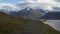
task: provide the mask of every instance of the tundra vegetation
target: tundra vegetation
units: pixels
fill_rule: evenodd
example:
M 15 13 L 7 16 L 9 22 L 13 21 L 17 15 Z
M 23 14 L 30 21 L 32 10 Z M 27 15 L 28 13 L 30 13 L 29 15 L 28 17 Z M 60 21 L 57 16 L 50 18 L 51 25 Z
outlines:
M 4 13 L 0 12 L 0 34 L 10 34 L 14 32 L 12 31 L 17 31 L 15 32 L 19 31 L 17 30 L 22 31 L 23 28 L 27 21 L 30 21 L 26 19 L 26 20 L 22 18 L 15 18 L 8 15 Z M 60 34 L 60 32 L 55 30 L 51 27 L 49 25 L 45 24 L 41 21 L 40 22 L 40 28 L 42 28 L 45 33 L 48 34 Z

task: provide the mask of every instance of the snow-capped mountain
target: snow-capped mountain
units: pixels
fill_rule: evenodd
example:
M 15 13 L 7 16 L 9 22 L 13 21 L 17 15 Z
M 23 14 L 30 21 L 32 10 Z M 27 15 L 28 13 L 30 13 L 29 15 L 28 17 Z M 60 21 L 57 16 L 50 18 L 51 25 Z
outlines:
M 25 5 L 27 6 L 23 5 L 17 5 L 5 4 L 1 4 L 0 9 L 0 10 L 4 10 L 2 11 L 6 13 L 9 15 L 17 17 L 28 18 L 39 18 L 47 13 L 46 10 L 43 9 L 38 6 L 33 6 L 35 5 L 30 6 L 28 6 L 32 4 Z
M 37 6 L 32 5 L 28 3 L 29 4 L 24 3 L 26 4 L 23 3 L 23 5 L 20 4 L 16 5 L 8 4 L 4 4 L 0 3 L 0 11 L 2 11 L 12 16 L 25 18 L 39 18 L 43 16 L 47 13 L 49 12 L 49 10 L 45 10 L 45 9 L 41 7 L 36 5 Z M 53 7 L 49 7 L 47 8 L 53 9 Z
M 9 14 L 12 16 L 23 18 L 26 18 L 24 19 L 29 18 L 27 19 L 34 18 L 39 18 L 47 13 L 43 13 L 44 11 L 40 9 L 40 11 L 37 11 L 31 8 L 26 8 L 17 12 L 14 12 L 14 11 Z M 43 12 L 42 13 L 42 11 L 43 11 Z
M 11 14 L 9 13 L 13 11 L 16 12 L 22 10 L 22 8 L 15 5 L 11 4 L 0 3 L 0 13 L 1 11 L 7 14 Z

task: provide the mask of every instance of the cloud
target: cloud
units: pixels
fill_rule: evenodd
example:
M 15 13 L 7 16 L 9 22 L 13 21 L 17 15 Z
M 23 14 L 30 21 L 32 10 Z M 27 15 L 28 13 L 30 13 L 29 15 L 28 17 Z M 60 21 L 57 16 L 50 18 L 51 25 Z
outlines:
M 6 9 L 3 7 L 6 7 L 12 10 L 20 10 L 26 7 L 26 6 L 33 7 L 33 8 L 36 7 L 40 7 L 46 10 L 53 10 L 52 6 L 53 7 L 60 7 L 60 1 L 58 0 L 20 0 L 17 4 L 16 2 L 17 5 L 10 4 L 4 3 L 0 3 L 0 9 L 4 9 L 2 8 Z M 17 7 L 18 4 L 22 4 L 18 6 Z
M 53 10 L 52 7 L 60 7 L 60 3 L 59 3 L 55 0 L 25 0 L 27 1 L 23 1 L 22 3 L 26 3 L 27 6 L 33 7 L 38 6 L 43 8 L 47 10 Z M 58 1 L 59 1 L 60 0 L 58 0 Z M 21 2 L 21 1 L 20 0 L 20 2 Z
M 12 11 L 19 10 L 21 9 L 19 7 L 12 4 L 0 3 L 0 9 L 11 11 L 12 9 Z

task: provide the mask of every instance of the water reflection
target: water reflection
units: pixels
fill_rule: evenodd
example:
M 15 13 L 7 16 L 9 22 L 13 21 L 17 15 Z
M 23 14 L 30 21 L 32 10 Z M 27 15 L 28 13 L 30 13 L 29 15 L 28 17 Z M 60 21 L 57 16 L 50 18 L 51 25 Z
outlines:
M 46 20 L 48 21 L 44 21 L 44 23 L 49 25 L 55 29 L 56 30 L 60 31 L 60 20 Z

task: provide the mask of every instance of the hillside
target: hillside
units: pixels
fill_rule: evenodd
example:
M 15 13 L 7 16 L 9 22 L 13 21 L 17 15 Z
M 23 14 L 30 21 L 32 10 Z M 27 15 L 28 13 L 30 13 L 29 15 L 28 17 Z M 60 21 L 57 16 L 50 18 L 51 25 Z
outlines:
M 25 25 L 27 21 L 31 21 L 29 20 L 25 20 L 21 18 L 18 18 L 12 17 L 4 13 L 0 12 L 0 34 L 10 34 L 15 32 L 13 31 L 18 32 L 20 31 L 18 30 L 22 31 L 24 26 Z M 45 33 L 48 34 L 60 34 L 60 32 L 59 32 L 55 30 L 51 27 L 47 25 L 42 22 L 40 22 L 40 28 L 42 28 Z M 39 22 L 38 20 L 37 22 Z
M 41 18 L 45 19 L 51 19 L 56 20 L 60 20 L 60 12 L 50 12 L 48 13 Z

